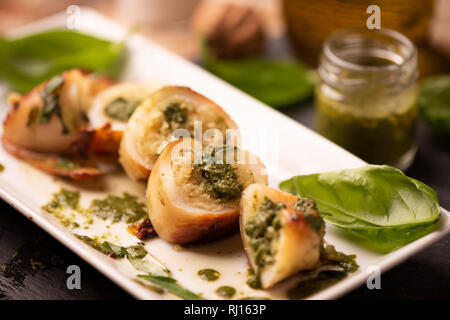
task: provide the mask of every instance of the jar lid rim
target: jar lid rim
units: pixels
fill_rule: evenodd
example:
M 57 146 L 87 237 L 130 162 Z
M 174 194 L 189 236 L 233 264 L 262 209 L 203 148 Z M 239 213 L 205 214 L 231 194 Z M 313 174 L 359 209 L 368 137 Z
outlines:
M 350 28 L 336 31 L 329 37 L 325 41 L 323 45 L 323 54 L 335 64 L 348 69 L 358 71 L 383 71 L 381 70 L 389 71 L 393 71 L 401 68 L 412 60 L 416 58 L 416 49 L 414 44 L 404 35 L 394 30 L 386 28 L 371 30 L 363 28 Z M 368 38 L 370 38 L 370 32 L 377 33 L 390 38 L 400 43 L 403 47 L 407 49 L 407 54 L 403 57 L 401 65 L 396 63 L 379 66 L 373 66 L 363 65 L 349 61 L 337 55 L 332 48 L 332 44 L 341 38 L 348 35 L 355 34 L 359 34 Z

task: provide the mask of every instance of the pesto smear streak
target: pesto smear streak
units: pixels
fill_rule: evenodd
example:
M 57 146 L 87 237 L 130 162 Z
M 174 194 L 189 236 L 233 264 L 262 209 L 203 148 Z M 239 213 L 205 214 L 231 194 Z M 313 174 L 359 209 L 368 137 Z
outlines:
M 228 286 L 222 286 L 218 288 L 217 288 L 215 292 L 217 295 L 221 297 L 226 299 L 230 299 L 235 295 L 236 291 L 236 289 L 232 287 Z
M 98 217 L 104 220 L 111 220 L 115 222 L 123 221 L 127 223 L 135 222 L 147 216 L 146 205 L 138 201 L 137 197 L 124 192 L 122 196 L 109 195 L 103 199 L 96 199 L 92 200 L 91 204 L 88 208 L 87 211 L 94 214 Z
M 64 227 L 69 228 L 79 228 L 80 224 L 76 220 L 76 216 L 74 212 L 83 211 L 79 203 L 80 197 L 80 193 L 76 191 L 72 191 L 68 190 L 62 188 L 58 193 L 54 193 L 52 199 L 46 204 L 42 206 L 43 210 L 53 215 Z
M 213 269 L 202 269 L 198 271 L 197 274 L 202 280 L 209 281 L 215 281 L 220 278 L 220 273 L 217 271 Z
M 92 216 L 105 220 L 109 220 L 114 223 L 118 222 L 133 223 L 147 216 L 146 207 L 144 203 L 139 202 L 137 197 L 124 192 L 122 196 L 110 195 L 102 199 L 93 199 L 88 208 L 83 208 L 80 204 L 80 192 L 68 190 L 62 188 L 59 192 L 53 194 L 52 199 L 46 204 L 42 206 L 43 210 L 54 215 L 64 226 L 68 227 L 70 226 L 78 228 L 79 224 L 75 222 L 76 217 L 75 212 L 82 214 L 85 218 L 89 218 L 88 223 L 92 225 Z
M 230 163 L 219 163 L 215 158 L 216 149 L 212 147 L 207 149 L 203 152 L 202 159 L 202 163 L 194 165 L 194 171 L 198 173 L 206 183 L 206 193 L 215 199 L 225 201 L 236 199 L 241 195 L 244 185 L 239 181 L 236 169 Z

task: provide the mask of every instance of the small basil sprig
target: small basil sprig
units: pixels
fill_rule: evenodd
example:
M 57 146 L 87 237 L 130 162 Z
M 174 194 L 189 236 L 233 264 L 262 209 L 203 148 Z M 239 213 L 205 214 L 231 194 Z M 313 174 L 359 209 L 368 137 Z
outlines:
M 115 258 L 122 258 L 126 257 L 134 268 L 139 271 L 148 273 L 144 275 L 138 275 L 138 277 L 151 282 L 159 288 L 167 291 L 181 298 L 189 300 L 199 300 L 203 298 L 195 294 L 178 284 L 176 280 L 170 277 L 170 271 L 145 250 L 143 246 L 139 245 L 124 247 L 113 244 L 107 241 L 100 244 L 95 240 L 87 236 L 76 235 L 76 237 L 84 242 L 88 245 L 102 253 Z
M 360 168 L 306 175 L 297 176 L 280 184 L 282 190 L 313 199 L 316 203 L 318 210 L 324 219 L 338 227 L 350 231 L 354 234 L 367 240 L 369 245 L 380 251 L 389 251 L 404 245 L 421 237 L 435 229 L 440 215 L 440 209 L 437 195 L 432 189 L 421 182 L 406 176 L 399 170 L 388 166 L 368 165 Z
M 64 79 L 60 76 L 54 76 L 48 81 L 43 90 L 39 92 L 44 104 L 37 117 L 38 123 L 44 124 L 48 123 L 53 115 L 56 115 L 60 120 L 62 127 L 62 133 L 66 134 L 69 132 L 63 121 L 62 113 L 61 108 L 59 104 L 59 94 L 56 93 L 56 91 L 59 87 L 63 85 Z M 34 112 L 33 108 L 30 112 L 29 117 L 27 124 L 30 122 L 30 118 L 33 117 Z

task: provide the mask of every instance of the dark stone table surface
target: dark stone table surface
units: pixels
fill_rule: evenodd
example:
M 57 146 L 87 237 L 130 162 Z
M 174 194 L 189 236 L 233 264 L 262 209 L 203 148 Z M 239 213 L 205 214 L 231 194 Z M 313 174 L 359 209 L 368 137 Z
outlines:
M 6 203 L 0 200 L 0 299 L 132 299 L 129 295 L 35 225 Z M 447 236 L 394 268 L 382 274 L 381 290 L 370 290 L 365 287 L 361 287 L 344 296 L 343 299 L 407 299 L 450 298 L 450 236 Z M 414 163 L 406 173 L 436 189 L 443 207 L 450 208 L 450 144 L 437 137 L 427 125 L 421 123 L 419 127 L 419 150 Z M 314 113 L 313 103 L 309 102 L 301 106 L 292 107 L 282 110 L 289 116 L 310 127 L 313 123 Z M 79 265 L 82 273 L 82 290 L 68 290 L 66 286 L 66 267 L 73 264 Z

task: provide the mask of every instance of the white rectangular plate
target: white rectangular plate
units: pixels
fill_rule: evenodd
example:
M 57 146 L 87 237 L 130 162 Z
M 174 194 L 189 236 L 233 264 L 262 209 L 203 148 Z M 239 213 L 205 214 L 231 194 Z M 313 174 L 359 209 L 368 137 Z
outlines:
M 124 74 L 124 79 L 157 80 L 167 83 L 188 86 L 208 97 L 223 107 L 239 125 L 243 132 L 245 146 L 260 156 L 267 166 L 272 186 L 277 187 L 279 182 L 296 175 L 362 166 L 364 162 L 289 118 L 257 101 L 191 63 L 137 35 L 129 38 L 129 61 Z M 119 194 L 125 191 L 138 196 L 144 201 L 145 186 L 132 182 L 122 173 L 113 174 L 101 181 L 101 188 L 84 188 L 50 176 L 33 168 L 11 156 L 0 147 L 0 161 L 7 168 L 0 175 L 0 196 L 10 204 L 133 296 L 140 299 L 169 299 L 174 297 L 168 294 L 160 295 L 135 282 L 136 273 L 126 260 L 111 259 L 89 247 L 74 237 L 73 233 L 89 235 L 103 235 L 104 239 L 124 246 L 137 243 L 137 239 L 128 233 L 123 223 L 112 224 L 106 229 L 107 222 L 97 220 L 89 230 L 64 228 L 54 217 L 40 209 L 60 187 L 81 191 L 83 205 L 87 205 L 92 197 L 102 197 L 108 194 Z M 180 250 L 160 239 L 151 239 L 146 242 L 146 249 L 171 270 L 174 278 L 182 285 L 208 299 L 218 299 L 214 292 L 218 286 L 227 285 L 237 288 L 236 298 L 249 297 L 266 297 L 283 300 L 289 281 L 269 291 L 256 291 L 245 285 L 247 262 L 238 234 L 229 238 L 201 246 Z M 450 231 L 449 213 L 442 208 L 440 229 L 396 251 L 383 255 L 367 250 L 332 226 L 327 226 L 326 239 L 341 251 L 356 254 L 361 269 L 337 284 L 314 295 L 311 299 L 332 299 L 340 296 L 366 281 L 368 267 L 376 265 L 385 271 L 439 239 Z M 81 8 L 81 31 L 112 40 L 120 40 L 128 33 L 126 29 L 101 15 L 87 8 Z M 56 27 L 65 27 L 67 14 L 59 14 L 16 31 L 12 35 L 26 34 Z M 207 282 L 196 277 L 197 270 L 211 267 L 221 273 L 221 278 L 214 282 Z M 10 108 L 6 105 L 6 88 L 1 86 L 1 119 Z

